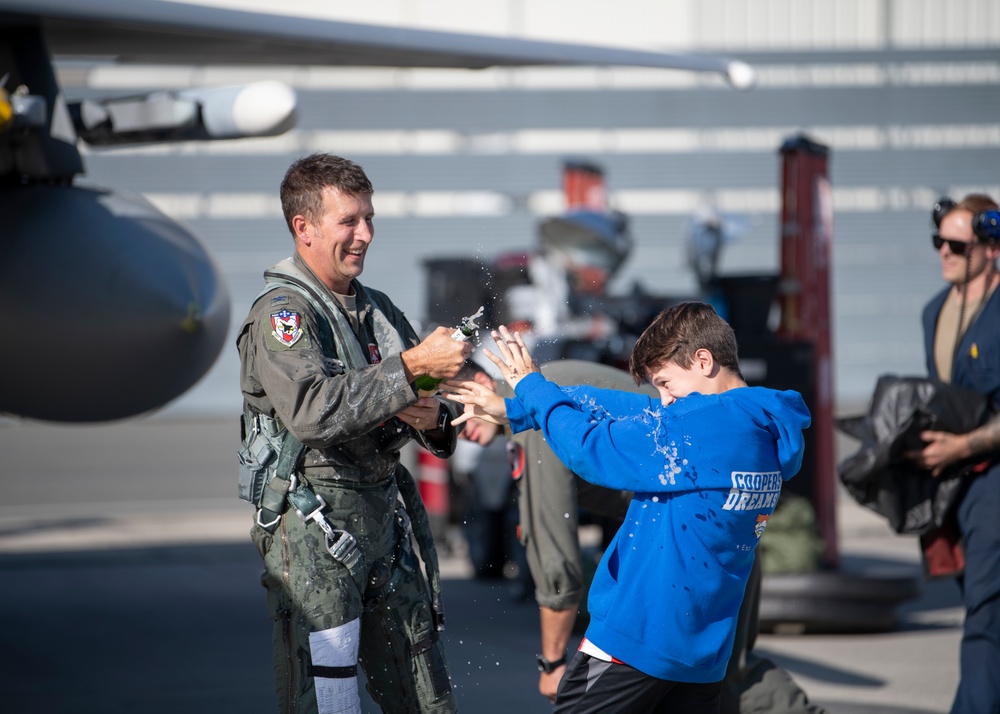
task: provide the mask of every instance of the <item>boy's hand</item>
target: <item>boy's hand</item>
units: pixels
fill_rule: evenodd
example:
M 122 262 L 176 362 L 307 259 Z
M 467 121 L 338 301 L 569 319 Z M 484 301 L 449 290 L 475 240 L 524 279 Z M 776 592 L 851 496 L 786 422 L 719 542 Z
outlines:
M 493 424 L 500 425 L 507 425 L 506 411 L 504 399 L 498 395 L 491 389 L 472 380 L 447 380 L 439 385 L 441 395 L 450 400 L 466 405 L 464 412 L 457 418 L 452 420 L 452 425 L 460 425 L 474 418 Z
M 499 368 L 507 384 L 514 389 L 521 378 L 532 372 L 539 372 L 540 370 L 533 360 L 518 331 L 512 334 L 505 326 L 500 326 L 499 331 L 492 331 L 491 334 L 498 348 L 499 356 L 485 349 L 484 354 Z

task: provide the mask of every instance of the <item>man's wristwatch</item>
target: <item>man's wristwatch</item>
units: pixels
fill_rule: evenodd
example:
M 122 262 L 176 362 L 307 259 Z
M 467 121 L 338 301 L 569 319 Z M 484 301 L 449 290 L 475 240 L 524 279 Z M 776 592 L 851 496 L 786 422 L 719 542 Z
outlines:
M 557 668 L 566 664 L 567 660 L 565 652 L 559 659 L 552 661 L 549 660 L 542 655 L 537 655 L 536 660 L 539 671 L 549 675 Z
M 430 433 L 440 433 L 445 431 L 450 421 L 450 416 L 447 410 L 443 406 L 439 409 L 439 413 L 436 425 L 433 429 L 427 430 Z

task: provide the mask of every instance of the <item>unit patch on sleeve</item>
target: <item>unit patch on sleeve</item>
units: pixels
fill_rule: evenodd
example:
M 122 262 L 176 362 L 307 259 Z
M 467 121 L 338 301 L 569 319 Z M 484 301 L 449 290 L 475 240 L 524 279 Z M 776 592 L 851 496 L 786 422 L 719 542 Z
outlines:
M 270 338 L 268 342 L 271 348 L 289 348 L 301 342 L 300 346 L 307 346 L 309 341 L 303 329 L 301 315 L 297 312 L 284 309 L 270 314 L 271 333 L 267 336 L 274 339 L 278 344 L 272 346 Z

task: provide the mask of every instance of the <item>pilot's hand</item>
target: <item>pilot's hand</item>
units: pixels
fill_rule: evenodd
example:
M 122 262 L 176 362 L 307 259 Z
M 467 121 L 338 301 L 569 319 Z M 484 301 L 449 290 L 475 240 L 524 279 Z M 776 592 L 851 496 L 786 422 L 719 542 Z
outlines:
M 440 401 L 434 397 L 422 397 L 414 404 L 396 414 L 399 419 L 416 429 L 422 431 L 433 430 L 437 428 L 439 413 L 441 406 Z
M 472 351 L 472 346 L 467 342 L 453 339 L 450 334 L 454 331 L 442 326 L 437 328 L 416 346 L 403 352 L 401 356 L 409 382 L 419 376 L 424 375 L 440 379 L 454 377 L 464 365 L 466 360 Z

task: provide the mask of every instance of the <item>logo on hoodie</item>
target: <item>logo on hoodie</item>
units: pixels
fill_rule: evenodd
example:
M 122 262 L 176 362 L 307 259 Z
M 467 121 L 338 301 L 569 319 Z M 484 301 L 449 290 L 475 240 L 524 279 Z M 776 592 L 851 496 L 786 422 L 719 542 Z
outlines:
M 759 540 L 763 534 L 768 522 L 770 519 L 770 515 L 760 514 L 756 518 L 756 524 L 754 530 L 756 536 Z
M 739 472 L 733 471 L 731 475 L 732 486 L 722 509 L 735 511 L 772 510 L 777 504 L 782 482 L 781 472 Z

